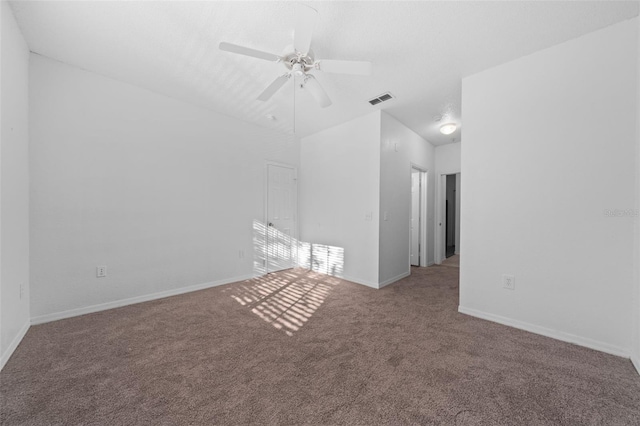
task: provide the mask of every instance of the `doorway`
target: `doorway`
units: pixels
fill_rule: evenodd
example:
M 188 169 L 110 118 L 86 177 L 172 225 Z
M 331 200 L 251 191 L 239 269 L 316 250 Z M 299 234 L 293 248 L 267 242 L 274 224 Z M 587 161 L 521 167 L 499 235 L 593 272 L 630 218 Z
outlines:
M 296 168 L 288 165 L 273 163 L 267 163 L 266 212 L 265 219 L 265 268 L 267 273 L 293 268 L 297 257 L 297 246 L 296 242 L 297 230 L 297 183 Z
M 427 211 L 427 171 L 412 165 L 411 170 L 411 206 L 410 229 L 410 266 L 427 266 L 427 225 L 426 213 Z
M 444 260 L 460 254 L 460 197 L 461 177 L 461 173 L 449 173 L 447 174 L 441 174 L 438 191 L 438 214 L 439 218 L 437 226 L 438 232 L 436 238 L 436 263 L 441 264 Z
M 445 211 L 445 258 L 448 258 L 454 255 L 456 251 L 456 212 L 457 208 L 456 201 L 456 175 L 446 175 L 446 188 Z

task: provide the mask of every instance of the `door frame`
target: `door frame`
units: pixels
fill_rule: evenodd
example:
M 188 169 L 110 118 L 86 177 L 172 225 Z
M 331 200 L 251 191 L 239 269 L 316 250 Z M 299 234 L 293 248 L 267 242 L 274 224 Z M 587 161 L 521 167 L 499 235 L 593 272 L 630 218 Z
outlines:
M 419 222 L 419 231 L 418 231 L 420 251 L 419 262 L 419 267 L 426 267 L 428 263 L 428 213 L 427 209 L 428 203 L 428 170 L 427 168 L 412 162 L 410 162 L 409 172 L 410 184 L 413 170 L 420 172 L 420 183 Z M 408 261 L 409 265 L 409 270 L 411 270 L 411 248 L 412 237 L 410 231 L 409 246 L 409 257 Z M 411 198 L 410 203 L 413 202 Z
M 293 256 L 292 267 L 296 267 L 299 265 L 298 256 L 298 234 L 299 230 L 298 211 L 298 167 L 294 165 L 286 163 L 268 160 L 264 164 L 264 186 L 263 199 L 264 203 L 263 208 L 263 224 L 265 228 L 265 245 L 268 245 L 268 234 L 267 229 L 268 225 L 269 187 L 269 166 L 275 166 L 292 169 L 293 170 L 294 192 L 295 198 L 293 211 L 294 217 L 294 224 L 291 237 L 292 241 L 292 255 Z M 265 257 L 263 260 L 264 271 L 266 275 L 270 273 L 269 266 L 268 251 L 266 246 L 265 248 Z
M 435 256 L 434 260 L 436 264 L 440 264 L 446 259 L 446 230 L 444 225 L 446 225 L 446 175 L 461 175 L 460 169 L 452 171 L 439 172 L 436 191 L 436 221 L 434 225 L 435 229 Z M 456 204 L 456 209 L 459 210 L 460 206 Z

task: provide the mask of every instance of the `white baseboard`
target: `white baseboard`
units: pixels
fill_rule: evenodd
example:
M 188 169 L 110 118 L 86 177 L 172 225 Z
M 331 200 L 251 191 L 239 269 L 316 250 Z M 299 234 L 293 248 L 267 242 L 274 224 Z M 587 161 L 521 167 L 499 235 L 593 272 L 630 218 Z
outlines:
M 337 277 L 357 284 L 358 284 L 377 289 L 379 284 L 375 283 L 358 279 L 351 277 L 343 275 L 344 276 Z
M 629 350 L 606 343 L 548 328 L 512 319 L 466 307 L 458 306 L 458 312 L 479 318 L 509 326 L 537 334 L 563 341 L 625 358 L 630 358 Z
M 79 308 L 33 317 L 31 319 L 31 324 L 35 325 L 97 312 L 106 310 L 168 297 L 191 292 L 254 278 L 254 274 L 242 276 L 184 287 L 120 300 Z
M 378 288 L 382 288 L 386 286 L 402 279 L 409 276 L 411 272 L 409 269 L 408 271 L 391 278 L 380 283 L 379 284 Z
M 30 321 L 27 320 L 23 327 L 19 331 L 9 346 L 4 352 L 1 356 L 0 361 L 0 370 L 2 370 L 26 334 L 30 327 Z
M 640 356 L 636 355 L 637 356 L 631 356 L 631 361 L 639 375 L 640 373 Z
M 428 263 L 427 266 L 428 267 L 435 265 L 435 263 L 436 262 L 432 261 Z

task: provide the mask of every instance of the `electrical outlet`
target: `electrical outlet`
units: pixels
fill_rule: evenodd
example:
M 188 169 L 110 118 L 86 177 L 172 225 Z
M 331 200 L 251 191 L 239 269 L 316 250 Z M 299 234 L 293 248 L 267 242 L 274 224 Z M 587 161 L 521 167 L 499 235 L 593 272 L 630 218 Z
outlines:
M 24 284 L 20 284 L 19 291 L 19 298 L 22 299 L 23 299 L 24 293 Z
M 96 277 L 99 278 L 106 277 L 107 275 L 107 266 L 97 266 L 96 269 Z
M 503 288 L 511 290 L 515 290 L 515 277 L 512 275 L 503 274 L 502 278 Z
M 240 249 L 238 255 L 239 253 L 239 259 L 244 259 L 244 250 Z
M 372 221 L 372 212 L 368 212 L 366 213 L 365 214 L 365 221 Z

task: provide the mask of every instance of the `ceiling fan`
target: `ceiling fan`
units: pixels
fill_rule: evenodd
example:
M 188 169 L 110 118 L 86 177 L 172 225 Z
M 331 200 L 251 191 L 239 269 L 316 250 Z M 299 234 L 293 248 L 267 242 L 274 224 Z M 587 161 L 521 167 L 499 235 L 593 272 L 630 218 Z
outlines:
M 323 60 L 316 60 L 313 52 L 310 48 L 313 32 L 317 18 L 317 10 L 304 5 L 297 5 L 293 45 L 286 48 L 281 56 L 258 50 L 225 42 L 218 44 L 221 50 L 283 64 L 288 69 L 286 73 L 278 77 L 256 98 L 261 101 L 267 101 L 293 77 L 302 78 L 301 87 L 307 89 L 322 108 L 330 106 L 332 102 L 325 91 L 311 72 L 316 71 L 357 75 L 370 75 L 372 71 L 372 63 L 363 61 Z

